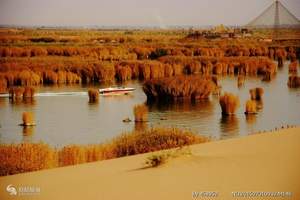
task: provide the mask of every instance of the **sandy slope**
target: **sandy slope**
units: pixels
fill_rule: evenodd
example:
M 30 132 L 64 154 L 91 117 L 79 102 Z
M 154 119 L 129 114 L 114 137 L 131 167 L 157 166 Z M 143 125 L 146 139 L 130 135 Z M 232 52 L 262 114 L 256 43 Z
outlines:
M 246 137 L 191 146 L 192 155 L 179 157 L 168 161 L 165 165 L 157 168 L 141 169 L 147 155 L 141 155 L 74 166 L 4 177 L 0 178 L 0 199 L 61 199 L 81 199 L 117 200 L 124 199 L 135 200 L 176 199 L 181 200 L 192 199 L 192 191 L 214 191 L 218 192 L 219 197 L 210 199 L 247 199 L 245 198 L 233 198 L 231 192 L 236 191 L 274 191 L 293 192 L 292 197 L 280 198 L 255 198 L 259 199 L 300 199 L 300 127 L 276 132 L 255 135 Z M 9 196 L 5 189 L 10 184 L 17 186 L 37 186 L 41 188 L 41 193 L 34 196 Z

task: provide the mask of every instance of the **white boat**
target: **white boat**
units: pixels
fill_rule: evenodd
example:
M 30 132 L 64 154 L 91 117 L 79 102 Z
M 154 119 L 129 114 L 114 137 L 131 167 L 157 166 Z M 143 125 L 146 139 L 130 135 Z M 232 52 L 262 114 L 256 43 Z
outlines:
M 136 88 L 122 87 L 111 87 L 107 88 L 99 89 L 99 93 L 102 95 L 122 95 L 126 94 L 125 95 L 130 93 L 134 91 L 135 89 Z

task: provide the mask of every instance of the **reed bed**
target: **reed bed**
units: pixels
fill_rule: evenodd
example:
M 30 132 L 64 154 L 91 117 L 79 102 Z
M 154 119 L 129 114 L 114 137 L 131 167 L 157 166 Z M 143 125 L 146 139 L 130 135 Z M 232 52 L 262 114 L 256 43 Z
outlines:
M 167 149 L 181 147 L 187 145 L 202 143 L 210 140 L 206 137 L 202 136 L 189 131 L 172 128 L 153 128 L 147 130 L 135 132 L 124 133 L 117 137 L 106 143 L 93 145 L 69 145 L 59 149 L 55 149 L 43 143 L 29 144 L 0 144 L 0 176 L 8 175 L 56 167 L 79 164 L 83 163 L 115 158 Z
M 222 111 L 222 115 L 231 115 L 235 114 L 235 112 L 239 106 L 239 100 L 238 96 L 236 96 L 230 93 L 224 93 L 224 95 L 220 96 L 219 101 Z
M 148 100 L 154 100 L 158 99 L 163 100 L 182 100 L 186 99 L 191 100 L 205 99 L 209 97 L 212 92 L 216 89 L 217 85 L 213 82 L 211 77 L 189 76 L 179 76 L 175 77 L 159 79 L 155 79 L 144 82 L 143 88 Z

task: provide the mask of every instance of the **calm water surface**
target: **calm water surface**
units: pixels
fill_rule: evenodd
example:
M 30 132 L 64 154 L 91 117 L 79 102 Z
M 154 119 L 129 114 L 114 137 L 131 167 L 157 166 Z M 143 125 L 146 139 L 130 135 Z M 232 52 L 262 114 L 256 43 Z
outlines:
M 300 89 L 289 89 L 287 86 L 288 72 L 287 63 L 284 68 L 280 69 L 275 78 L 270 82 L 262 82 L 260 77 L 247 78 L 244 87 L 237 88 L 237 77 L 223 77 L 220 81 L 224 91 L 228 91 L 237 94 L 240 98 L 241 105 L 235 116 L 227 117 L 222 117 L 217 95 L 213 96 L 207 101 L 202 101 L 194 103 L 156 104 L 149 105 L 149 122 L 145 125 L 136 125 L 133 123 L 123 123 L 122 120 L 128 117 L 133 120 L 133 108 L 135 104 L 143 103 L 146 101 L 146 97 L 142 90 L 142 86 L 140 82 L 131 82 L 126 85 L 137 89 L 132 95 L 120 96 L 100 97 L 99 104 L 88 104 L 88 97 L 85 92 L 89 86 L 61 86 L 43 87 L 37 89 L 40 96 L 37 96 L 33 102 L 11 103 L 8 98 L 0 98 L 0 143 L 38 142 L 42 141 L 51 145 L 58 147 L 69 144 L 90 144 L 104 142 L 124 132 L 155 126 L 175 127 L 190 129 L 198 133 L 220 139 L 243 136 L 259 131 L 272 129 L 286 125 L 300 125 Z M 254 87 L 263 87 L 265 91 L 263 104 L 263 108 L 258 115 L 246 117 L 244 113 L 246 99 L 249 99 L 249 89 Z M 35 114 L 37 126 L 30 128 L 24 128 L 18 125 L 21 121 L 23 111 L 29 111 Z M 70 94 L 62 94 L 59 92 L 74 92 Z M 102 85 L 94 87 L 106 87 Z

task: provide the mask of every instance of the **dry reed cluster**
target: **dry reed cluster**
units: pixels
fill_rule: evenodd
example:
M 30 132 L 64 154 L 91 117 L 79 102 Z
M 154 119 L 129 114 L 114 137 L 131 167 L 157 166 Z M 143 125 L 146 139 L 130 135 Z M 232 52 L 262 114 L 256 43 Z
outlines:
M 239 100 L 238 96 L 236 96 L 230 93 L 224 93 L 224 95 L 220 96 L 219 101 L 222 110 L 222 114 L 225 115 L 230 115 L 235 114 L 235 112 L 237 109 L 239 105 Z
M 257 108 L 256 101 L 252 100 L 248 100 L 246 103 L 245 114 L 256 114 L 257 112 Z
M 22 121 L 23 121 L 22 125 L 25 126 L 31 126 L 35 124 L 34 120 L 34 116 L 33 113 L 29 112 L 23 112 L 22 117 Z
M 98 102 L 99 98 L 99 91 L 96 89 L 90 89 L 88 90 L 89 102 L 92 103 Z
M 147 122 L 148 120 L 148 107 L 146 105 L 142 104 L 134 106 L 134 110 L 135 122 Z
M 201 143 L 209 141 L 209 139 L 203 136 L 198 135 L 191 132 L 177 129 L 167 128 L 154 128 L 143 132 L 137 132 L 125 133 L 113 139 L 109 142 L 103 144 L 93 145 L 69 145 L 59 149 L 54 149 L 43 143 L 31 144 L 0 144 L 0 176 L 20 173 L 62 166 L 71 165 L 108 159 L 137 154 L 185 146 L 186 145 Z
M 159 79 L 155 79 L 144 82 L 143 88 L 148 100 L 154 100 L 158 99 L 165 100 L 175 100 L 188 99 L 192 100 L 203 99 L 208 98 L 211 93 L 216 89 L 216 84 L 213 82 L 211 77 L 189 76 L 179 76 L 175 77 Z

